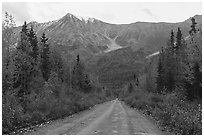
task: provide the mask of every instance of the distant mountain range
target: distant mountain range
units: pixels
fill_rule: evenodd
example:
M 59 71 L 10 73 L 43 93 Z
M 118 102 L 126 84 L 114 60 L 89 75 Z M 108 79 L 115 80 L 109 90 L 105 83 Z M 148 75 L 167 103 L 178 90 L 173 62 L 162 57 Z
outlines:
M 191 23 L 190 18 L 183 22 L 175 23 L 166 23 L 162 22 L 158 23 L 140 22 L 133 23 L 129 24 L 111 24 L 92 18 L 87 19 L 79 18 L 73 15 L 68 13 L 68 14 L 61 18 L 57 20 L 43 23 L 32 22 L 28 23 L 28 26 L 33 25 L 34 29 L 36 32 L 38 37 L 40 37 L 44 31 L 49 40 L 49 43 L 53 46 L 64 46 L 70 51 L 76 51 L 85 52 L 91 54 L 96 54 L 113 51 L 121 48 L 132 47 L 132 49 L 137 50 L 142 48 L 148 53 L 152 53 L 159 50 L 161 46 L 165 46 L 166 42 L 169 37 L 172 28 L 176 33 L 178 27 L 180 27 L 184 36 L 187 36 L 190 28 Z M 13 37 L 14 43 L 20 35 L 19 34 L 22 26 L 18 26 L 20 27 L 15 28 Z M 202 16 L 200 15 L 193 16 L 200 27 L 202 26 Z
M 84 61 L 88 72 L 92 75 L 93 79 L 95 79 L 107 86 L 114 87 L 121 86 L 132 80 L 134 74 L 139 75 L 144 72 L 146 57 L 158 54 L 162 46 L 166 46 L 167 39 L 169 39 L 172 28 L 176 34 L 178 27 L 180 27 L 184 38 L 188 37 L 191 24 L 190 18 L 182 22 L 176 23 L 166 23 L 162 22 L 158 23 L 140 22 L 133 23 L 129 24 L 111 24 L 92 18 L 85 20 L 77 17 L 71 14 L 68 14 L 63 17 L 57 20 L 44 23 L 30 22 L 27 26 L 33 25 L 39 39 L 44 31 L 49 40 L 49 44 L 62 55 L 62 57 L 68 61 L 72 61 L 78 53 L 83 61 Z M 15 44 L 20 35 L 19 34 L 21 30 L 21 26 L 14 29 L 14 33 L 12 37 Z M 194 16 L 197 23 L 197 28 L 202 28 L 202 17 L 203 16 L 199 15 Z

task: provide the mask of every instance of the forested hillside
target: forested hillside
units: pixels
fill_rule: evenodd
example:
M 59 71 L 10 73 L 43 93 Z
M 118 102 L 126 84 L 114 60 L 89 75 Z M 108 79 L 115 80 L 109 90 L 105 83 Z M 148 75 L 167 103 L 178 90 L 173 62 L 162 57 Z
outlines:
M 155 119 L 162 128 L 164 130 L 174 134 L 202 134 L 202 37 L 202 30 L 199 26 L 198 28 L 195 18 L 191 18 L 192 23 L 189 27 L 189 37 L 185 39 L 179 26 L 176 32 L 172 30 L 165 46 L 160 49 L 160 54 L 152 57 L 147 61 L 146 66 L 144 73 L 139 76 L 139 85 L 138 87 L 135 80 L 134 80 L 125 86 L 120 94 L 120 98 L 132 107 L 136 108 L 140 110 L 145 114 Z
M 197 15 L 183 22 L 177 23 L 154 23 L 138 22 L 130 24 L 122 24 L 118 25 L 105 23 L 96 19 L 83 20 L 69 14 L 58 20 L 44 23 L 31 22 L 29 23 L 25 22 L 22 26 L 16 27 L 13 17 L 6 12 L 2 27 L 2 122 L 3 134 L 9 134 L 23 128 L 28 127 L 68 116 L 77 112 L 88 109 L 96 104 L 117 98 L 124 101 L 128 105 L 141 111 L 145 114 L 156 120 L 158 125 L 164 130 L 174 134 L 202 134 L 202 30 L 202 23 L 201 16 Z M 155 52 L 159 53 L 152 56 L 147 56 Z
M 3 45 L 2 74 L 2 114 L 2 120 L 3 134 L 7 134 L 13 131 L 15 131 L 21 128 L 56 119 L 61 118 L 86 109 L 94 105 L 111 99 L 113 97 L 107 95 L 109 91 L 103 89 L 99 82 L 89 78 L 89 74 L 87 72 L 84 63 L 78 54 L 70 63 L 64 53 L 63 55 L 57 48 L 50 48 L 49 40 L 44 32 L 42 36 L 38 38 L 33 27 L 28 27 L 27 23 L 25 22 L 21 30 L 18 42 L 15 49 L 10 47 L 11 43 L 10 37 L 13 33 L 13 28 L 15 24 L 12 16 L 6 13 L 6 17 L 3 23 L 3 37 L 2 41 Z

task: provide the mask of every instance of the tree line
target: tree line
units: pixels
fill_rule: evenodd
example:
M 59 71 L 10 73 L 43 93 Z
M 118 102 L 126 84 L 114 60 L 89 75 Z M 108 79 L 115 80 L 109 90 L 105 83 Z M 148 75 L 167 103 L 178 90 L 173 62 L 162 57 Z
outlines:
M 15 24 L 12 16 L 6 13 L 2 28 L 2 57 L 3 55 L 2 64 L 2 103 L 3 133 L 8 133 L 16 129 L 41 122 L 66 116 L 85 109 L 100 102 L 107 100 L 105 91 L 103 91 L 101 85 L 91 84 L 93 83 L 89 77 L 84 64 L 79 55 L 75 58 L 73 68 L 68 61 L 67 56 L 63 56 L 61 51 L 56 49 L 58 47 L 51 47 L 48 38 L 44 32 L 39 39 L 33 26 L 28 27 L 26 21 L 22 26 L 17 43 L 13 42 L 11 38 Z
M 196 24 L 195 18 L 191 18 L 192 23 L 191 28 L 189 32 L 189 36 L 185 38 L 183 37 L 181 29 L 180 30 L 179 26 L 175 37 L 174 31 L 172 29 L 171 32 L 170 39 L 168 40 L 167 45 L 165 48 L 163 46 L 160 52 L 157 70 L 158 75 L 157 76 L 156 80 L 157 88 L 157 92 L 159 93 L 166 92 L 170 92 L 168 93 L 174 92 L 176 88 L 179 89 L 179 92 L 187 97 L 187 99 L 192 101 L 196 99 L 201 101 L 202 97 L 202 54 L 201 45 L 202 38 L 201 40 L 202 33 L 201 29 L 197 29 Z

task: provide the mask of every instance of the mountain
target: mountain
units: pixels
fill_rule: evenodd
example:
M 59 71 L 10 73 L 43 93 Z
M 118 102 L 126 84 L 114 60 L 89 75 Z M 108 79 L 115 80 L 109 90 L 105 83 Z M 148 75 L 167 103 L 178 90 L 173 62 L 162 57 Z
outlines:
M 188 36 L 188 31 L 191 24 L 190 18 L 183 22 L 175 23 L 165 23 L 163 22 L 159 23 L 155 23 L 139 22 L 128 24 L 123 24 L 119 25 L 106 23 L 102 21 L 92 18 L 86 20 L 82 18 L 78 18 L 73 15 L 68 13 L 68 14 L 61 18 L 57 20 L 43 23 L 31 22 L 27 26 L 33 25 L 34 29 L 36 32 L 38 37 L 40 37 L 44 31 L 49 40 L 49 43 L 53 46 L 61 45 L 66 46 L 68 50 L 73 51 L 87 52 L 90 54 L 97 54 L 111 51 L 130 46 L 137 50 L 141 48 L 144 48 L 148 54 L 157 51 L 166 44 L 166 41 L 169 37 L 170 32 L 172 28 L 176 32 L 178 27 L 180 27 L 184 36 Z M 21 30 L 21 26 L 14 29 L 14 33 L 13 37 L 14 43 L 19 36 L 20 30 Z M 203 25 L 202 24 L 202 15 L 196 15 L 195 18 L 199 26 Z
M 102 83 L 107 86 L 114 87 L 118 87 L 132 80 L 134 74 L 138 75 L 143 72 L 147 56 L 156 53 L 160 50 L 162 46 L 166 46 L 166 43 L 170 36 L 170 32 L 173 28 L 175 35 L 179 26 L 181 30 L 184 37 L 188 37 L 189 33 L 191 22 L 190 18 L 182 22 L 174 23 L 167 23 L 163 22 L 157 23 L 139 22 L 128 24 L 112 24 L 108 23 L 92 18 L 85 19 L 77 17 L 71 14 L 68 14 L 63 17 L 57 20 L 43 23 L 31 22 L 28 24 L 29 28 L 32 24 L 39 39 L 43 32 L 44 32 L 49 39 L 49 43 L 52 50 L 54 49 L 61 53 L 64 58 L 69 62 L 79 54 L 81 59 L 84 61 L 88 72 L 92 73 L 92 77 L 98 80 Z M 14 34 L 12 35 L 13 43 L 17 43 L 16 42 L 20 35 L 19 34 L 21 30 L 21 26 L 14 28 Z M 197 23 L 198 28 L 202 28 L 202 17 L 203 16 L 199 15 L 194 16 Z

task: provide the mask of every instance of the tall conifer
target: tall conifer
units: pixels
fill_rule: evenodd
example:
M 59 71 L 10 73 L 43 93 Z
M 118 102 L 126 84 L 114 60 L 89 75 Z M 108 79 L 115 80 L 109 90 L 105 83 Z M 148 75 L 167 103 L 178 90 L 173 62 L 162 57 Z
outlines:
M 41 59 L 41 69 L 42 75 L 45 81 L 48 81 L 50 73 L 50 64 L 49 55 L 50 53 L 49 48 L 49 44 L 47 43 L 48 39 L 47 37 L 46 39 L 45 33 L 43 33 L 41 39 L 42 46 L 43 50 L 42 48 Z

